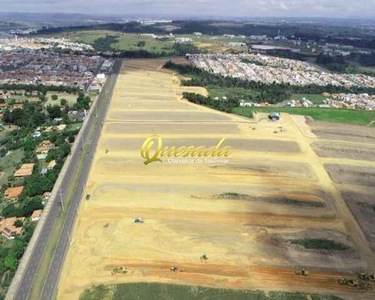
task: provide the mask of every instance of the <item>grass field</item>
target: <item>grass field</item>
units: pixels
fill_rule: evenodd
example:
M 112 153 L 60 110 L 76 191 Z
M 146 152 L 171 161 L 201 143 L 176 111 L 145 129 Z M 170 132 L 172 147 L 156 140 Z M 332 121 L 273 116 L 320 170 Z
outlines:
M 192 286 L 152 283 L 134 283 L 130 284 L 122 284 L 114 286 L 106 286 L 100 285 L 87 290 L 81 295 L 80 300 L 97 300 L 101 299 L 124 300 L 148 299 L 159 300 L 199 300 L 225 300 L 229 299 L 234 300 L 306 300 L 310 299 L 315 300 L 339 300 L 340 298 L 334 296 L 318 295 L 311 295 L 299 293 L 278 292 L 274 291 L 267 294 L 262 291 L 219 289 L 196 286 Z
M 53 37 L 64 37 L 70 39 L 71 41 L 82 42 L 92 45 L 94 45 L 96 39 L 104 37 L 107 35 L 117 36 L 120 40 L 116 43 L 112 43 L 112 47 L 117 50 L 137 50 L 141 49 L 137 45 L 139 41 L 145 41 L 146 43 L 144 50 L 154 53 L 159 53 L 163 51 L 168 52 L 172 52 L 173 40 L 169 41 L 156 40 L 151 37 L 143 36 L 139 36 L 138 34 L 122 33 L 114 31 L 100 30 L 94 30 L 92 31 L 86 31 L 66 32 L 59 34 L 54 34 Z M 224 52 L 230 49 L 243 50 L 247 50 L 247 47 L 232 47 L 228 46 L 228 43 L 233 42 L 244 42 L 244 39 L 234 38 L 232 39 L 221 36 L 213 36 L 207 35 L 197 36 L 190 34 L 192 35 L 177 35 L 177 37 L 182 37 L 191 38 L 195 46 L 203 50 L 206 50 L 214 52 Z
M 64 37 L 69 39 L 73 41 L 82 42 L 92 45 L 94 45 L 96 39 L 110 35 L 118 37 L 118 42 L 112 44 L 112 47 L 117 50 L 141 50 L 137 45 L 140 41 L 146 41 L 145 46 L 141 49 L 154 53 L 159 53 L 163 51 L 168 52 L 172 52 L 173 43 L 169 41 L 163 41 L 157 40 L 151 37 L 136 35 L 138 34 L 128 34 L 111 31 L 83 31 L 62 33 L 59 37 Z
M 259 94 L 259 92 L 243 88 L 235 88 L 237 87 L 229 88 L 218 88 L 214 87 L 216 88 L 208 88 L 209 93 L 211 97 L 222 97 L 224 96 L 229 97 L 233 97 L 239 99 L 246 99 L 258 94 Z
M 327 97 L 320 94 L 293 94 L 290 98 L 290 100 L 300 100 L 303 98 L 305 98 L 309 100 L 315 104 L 321 104 Z
M 185 35 L 180 35 L 184 37 L 190 38 L 192 39 L 195 46 L 202 50 L 204 50 L 212 52 L 223 52 L 227 51 L 231 49 L 246 51 L 247 51 L 247 47 L 232 47 L 228 45 L 228 43 L 235 42 L 245 42 L 245 39 L 237 38 L 231 38 L 220 36 L 222 35 L 218 36 L 204 35 L 198 36 L 192 34 L 190 34 Z
M 283 107 L 279 108 L 273 107 L 269 107 L 243 108 L 239 107 L 234 109 L 235 114 L 251 117 L 254 111 L 265 112 L 281 112 L 299 115 L 311 116 L 314 120 L 321 121 L 325 121 L 341 123 L 345 123 L 353 125 L 363 125 L 368 126 L 375 118 L 375 112 L 369 111 L 352 110 L 336 109 L 312 108 L 291 108 Z
M 71 130 L 72 131 L 80 129 L 82 126 L 83 122 L 79 122 L 75 123 L 69 124 L 68 130 Z
M 78 95 L 72 94 L 62 93 L 58 93 L 50 92 L 46 94 L 47 100 L 44 105 L 45 105 L 45 107 L 49 105 L 60 105 L 60 100 L 62 99 L 66 99 L 68 104 L 70 107 L 74 105 L 76 103 Z M 58 99 L 57 100 L 53 100 L 52 97 L 52 95 L 57 95 L 58 97 Z
M 8 133 L 16 128 L 14 127 L 16 126 L 11 126 L 11 127 L 10 129 L 8 125 L 7 125 L 2 128 L 4 129 L 0 131 L 0 141 L 4 138 L 6 137 L 7 133 Z
M 16 164 L 20 163 L 23 157 L 23 151 L 21 150 L 16 150 L 14 151 L 8 155 L 2 158 L 1 158 L 0 162 L 1 172 L 4 172 L 3 176 L 0 179 L 0 186 L 7 183 L 8 182 L 7 178 L 15 172 L 16 168 Z

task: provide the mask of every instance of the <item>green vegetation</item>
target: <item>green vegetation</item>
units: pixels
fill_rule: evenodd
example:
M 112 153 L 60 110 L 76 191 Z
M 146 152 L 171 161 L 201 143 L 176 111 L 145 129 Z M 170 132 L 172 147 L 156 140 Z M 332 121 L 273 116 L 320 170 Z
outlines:
M 313 103 L 315 104 L 319 104 L 323 103 L 323 99 L 324 101 L 327 97 L 320 94 L 293 94 L 290 98 L 290 100 L 300 100 L 303 98 L 305 98 L 309 100 Z
M 239 102 L 234 100 L 229 100 L 221 101 L 212 99 L 214 98 L 209 97 L 205 97 L 199 94 L 192 93 L 188 93 L 184 92 L 182 97 L 186 99 L 190 102 L 197 104 L 206 106 L 215 109 L 219 110 L 224 112 L 231 113 L 233 109 L 239 105 Z
M 301 239 L 297 240 L 290 240 L 289 242 L 292 244 L 301 246 L 305 248 L 305 249 L 318 250 L 340 251 L 344 251 L 349 249 L 349 247 L 343 244 L 336 242 L 332 240 L 322 239 Z
M 41 293 L 46 283 L 46 278 L 51 265 L 52 259 L 60 237 L 65 222 L 68 215 L 70 205 L 72 204 L 73 198 L 76 194 L 80 180 L 79 179 L 82 175 L 85 159 L 87 159 L 91 145 L 88 139 L 81 155 L 80 156 L 71 180 L 72 184 L 67 189 L 63 196 L 63 201 L 65 209 L 61 211 L 56 218 L 46 246 L 43 253 L 43 259 L 41 262 L 38 272 L 35 276 L 33 286 L 30 295 L 30 299 L 37 299 Z M 115 78 L 111 75 L 108 79 L 103 91 L 102 90 L 104 96 L 99 104 L 98 111 L 99 114 L 104 109 L 107 102 L 112 96 L 108 93 L 113 85 L 115 84 Z M 99 118 L 95 118 L 88 134 L 89 139 L 93 137 L 99 123 Z
M 71 124 L 68 115 L 69 110 L 74 109 L 81 110 L 90 108 L 91 98 L 82 93 L 76 94 L 74 90 L 56 89 L 53 94 L 48 87 L 41 87 L 36 90 L 32 89 L 28 90 L 19 85 L 16 90 L 11 84 L 10 89 L 12 95 L 25 97 L 22 98 L 2 100 L 6 105 L 3 111 L 3 118 L 4 124 L 0 136 L 0 210 L 2 218 L 25 217 L 26 221 L 16 220 L 14 226 L 24 229 L 21 234 L 17 235 L 12 243 L 0 238 L 0 300 L 4 296 L 18 266 L 19 261 L 36 225 L 30 221 L 31 214 L 36 210 L 44 208 L 43 193 L 51 192 L 66 159 L 70 152 L 71 144 L 75 139 L 81 124 Z M 15 179 L 14 173 L 24 163 L 33 163 L 34 165 L 31 175 Z M 22 193 L 12 202 L 4 198 L 4 191 L 9 187 L 19 187 L 24 186 Z M 48 139 L 56 148 L 50 148 L 46 158 L 37 157 L 36 149 L 41 146 Z M 63 123 L 68 125 L 64 131 L 56 131 L 54 118 L 61 118 Z M 69 108 L 67 100 L 58 96 L 63 95 L 71 101 L 75 99 L 74 104 Z M 55 166 L 47 170 L 47 164 L 53 160 L 56 162 Z M 35 101 L 24 100 L 30 97 L 35 97 L 35 94 L 39 99 Z M 34 134 L 38 127 L 40 136 Z M 61 108 L 60 103 L 66 104 Z M 46 105 L 49 100 L 52 104 Z
M 260 94 L 260 93 L 261 92 L 248 89 L 237 87 L 220 88 L 215 86 L 216 87 L 207 87 L 209 94 L 212 98 L 219 97 L 224 97 L 245 100 L 251 100 L 255 98 L 256 96 Z
M 95 286 L 81 294 L 79 300 L 100 300 L 104 299 L 113 300 L 137 300 L 142 299 L 165 300 L 228 300 L 226 299 L 235 300 L 306 300 L 310 299 L 317 300 L 340 300 L 341 298 L 335 296 L 325 295 L 310 295 L 302 293 L 293 293 L 272 291 L 267 294 L 262 291 L 240 290 L 224 289 L 210 288 L 198 286 L 191 286 L 170 284 L 150 283 L 130 283 L 128 284 L 121 284 L 113 286 Z
M 23 225 L 23 230 L 22 234 L 18 236 L 12 241 L 7 240 L 3 237 L 0 238 L 0 279 L 1 277 L 0 286 L 0 298 L 3 299 L 7 290 L 18 267 L 18 263 L 24 252 L 32 236 L 35 227 L 35 223 L 27 221 Z
M 254 111 L 263 112 L 277 112 L 294 114 L 299 115 L 311 116 L 314 120 L 321 121 L 325 121 L 341 123 L 345 123 L 355 125 L 368 125 L 371 121 L 375 120 L 375 112 L 371 111 L 355 110 L 335 109 L 317 108 L 303 108 L 271 107 L 237 107 L 232 111 L 237 114 L 252 118 Z
M 37 91 L 44 95 L 46 95 L 48 91 L 63 92 L 70 93 L 68 94 L 73 94 L 78 93 L 79 89 L 79 88 L 72 87 L 66 86 L 56 86 L 38 85 L 18 84 L 0 84 L 0 90 L 4 90 L 8 91 L 13 90 L 20 90 L 25 91 L 31 93 L 29 92 Z
M 299 86 L 284 84 L 267 84 L 260 82 L 243 80 L 238 78 L 226 77 L 205 71 L 190 65 L 185 65 L 173 63 L 172 61 L 168 61 L 164 66 L 164 68 L 170 69 L 190 78 L 190 80 L 182 80 L 181 83 L 185 86 L 201 86 L 209 89 L 207 90 L 239 88 L 247 92 L 243 94 L 227 95 L 228 99 L 238 101 L 245 99 L 255 102 L 267 102 L 273 104 L 290 99 L 291 95 L 296 94 L 320 94 L 324 92 L 333 93 L 362 93 L 375 94 L 375 88 L 357 87 L 350 87 L 352 88 L 334 86 L 330 85 L 326 86 L 313 85 Z
M 72 94 L 64 93 L 54 94 L 59 98 L 55 100 L 52 99 L 53 94 L 49 92 L 48 92 L 45 97 L 46 97 L 46 101 L 44 102 L 44 106 L 60 104 L 61 104 L 62 99 L 64 103 L 70 107 L 72 107 L 77 101 L 77 96 L 76 94 Z
M 168 41 L 158 40 L 151 37 L 143 36 L 136 34 L 124 34 L 113 31 L 76 31 L 78 32 L 64 34 L 64 36 L 74 41 L 78 41 L 92 45 L 96 50 L 101 51 L 106 51 L 110 50 L 117 51 L 135 51 L 141 48 L 146 51 L 153 53 L 160 53 L 163 51 L 169 53 L 173 52 L 173 41 Z
M 84 43 L 92 45 L 96 51 L 112 51 L 119 52 L 114 55 L 116 56 L 130 58 L 151 58 L 167 56 L 185 55 L 187 53 L 198 53 L 200 52 L 198 48 L 191 44 L 181 44 L 175 43 L 173 39 L 163 38 L 165 39 L 154 39 L 153 37 L 145 36 L 138 34 L 126 34 L 116 31 L 94 30 L 92 31 L 80 31 L 70 32 L 59 35 L 70 39 L 70 40 Z
M 341 56 L 333 56 L 321 54 L 317 57 L 316 62 L 319 65 L 331 71 L 340 73 L 357 74 L 363 74 L 373 76 L 375 75 L 375 70 L 367 68 L 362 68 L 365 67 L 374 66 L 375 57 L 375 53 L 362 55 L 363 54 L 356 54 L 354 53 L 347 57 Z
M 19 149 L 17 150 L 11 151 L 9 154 L 5 156 L 4 151 L 0 151 L 0 153 L 4 155 L 0 155 L 1 159 L 0 160 L 0 175 L 1 173 L 0 182 L 0 186 L 2 186 L 8 182 L 8 177 L 14 174 L 18 165 L 20 164 L 24 156 L 24 154 L 23 150 Z

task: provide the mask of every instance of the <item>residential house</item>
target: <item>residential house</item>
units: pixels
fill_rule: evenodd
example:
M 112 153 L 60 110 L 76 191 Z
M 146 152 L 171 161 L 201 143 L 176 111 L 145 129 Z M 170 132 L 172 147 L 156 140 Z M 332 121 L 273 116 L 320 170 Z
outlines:
M 53 169 L 56 165 L 57 164 L 55 160 L 53 160 L 48 164 L 47 169 L 49 170 Z
M 40 218 L 42 214 L 42 210 L 34 210 L 31 216 L 31 221 L 38 221 Z
M 35 163 L 29 163 L 27 164 L 23 164 L 20 169 L 15 172 L 14 176 L 17 177 L 27 177 L 31 175 L 32 175 L 34 164 Z
M 17 201 L 19 197 L 22 193 L 24 189 L 24 186 L 21 186 L 17 187 L 11 187 L 7 189 L 6 190 L 4 194 L 5 199 L 8 201 Z
M 20 221 L 24 222 L 25 218 L 23 217 L 18 218 L 16 217 L 10 217 L 12 218 L 7 218 L 2 221 L 0 225 L 0 231 L 2 235 L 9 239 L 14 239 L 15 236 L 21 234 L 23 230 L 23 227 L 17 227 L 14 225 L 16 221 Z

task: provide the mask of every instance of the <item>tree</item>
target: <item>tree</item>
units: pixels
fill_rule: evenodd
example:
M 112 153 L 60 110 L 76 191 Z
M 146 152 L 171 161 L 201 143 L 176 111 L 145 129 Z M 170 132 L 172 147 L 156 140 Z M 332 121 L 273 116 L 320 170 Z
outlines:
M 4 264 L 6 268 L 12 271 L 15 271 L 17 267 L 18 263 L 18 260 L 13 256 L 15 255 L 8 254 L 6 258 L 5 259 Z
M 17 237 L 16 238 L 9 252 L 9 254 L 10 254 L 15 257 L 15 258 L 20 259 L 24 252 L 25 248 L 25 243 L 21 238 Z
M 14 109 L 11 113 L 12 119 L 14 124 L 18 126 L 26 126 L 28 120 L 27 119 L 25 115 L 25 111 L 23 109 L 17 108 L 18 109 Z
M 74 143 L 75 139 L 74 135 L 69 135 L 68 139 L 69 143 Z
M 14 226 L 17 228 L 19 228 L 23 226 L 23 222 L 21 220 L 17 220 L 14 222 Z
M 140 48 L 144 48 L 146 44 L 146 42 L 144 41 L 139 41 L 137 44 L 138 47 Z
M 52 105 L 54 106 L 48 105 L 47 107 L 47 111 L 50 117 L 50 118 L 54 119 L 55 118 L 60 118 L 62 114 L 61 111 L 60 106 L 58 105 Z
M 30 124 L 31 126 L 36 127 L 44 124 L 47 118 L 47 117 L 44 113 L 37 111 L 35 111 L 31 116 L 30 120 Z
M 55 94 L 54 93 L 51 97 L 51 99 L 55 101 L 56 100 L 58 99 L 58 96 Z
M 60 100 L 60 105 L 63 106 L 67 106 L 67 100 L 63 98 Z
M 31 138 L 27 138 L 29 139 L 26 139 L 23 145 L 25 151 L 27 152 L 31 152 L 35 150 L 36 144 L 35 140 Z

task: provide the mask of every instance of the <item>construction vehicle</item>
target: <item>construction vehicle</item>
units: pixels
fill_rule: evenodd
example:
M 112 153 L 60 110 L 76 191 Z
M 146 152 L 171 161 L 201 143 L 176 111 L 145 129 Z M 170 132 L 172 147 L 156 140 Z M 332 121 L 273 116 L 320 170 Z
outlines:
M 347 285 L 353 287 L 357 287 L 359 286 L 359 282 L 357 280 L 353 279 L 343 278 L 341 278 L 338 280 L 341 285 Z
M 91 195 L 88 193 L 86 196 L 86 200 L 89 200 Z
M 296 275 L 303 276 L 308 276 L 309 274 L 308 270 L 302 269 L 300 270 L 295 272 Z
M 113 269 L 111 273 L 112 275 L 121 274 L 125 274 L 127 273 L 127 269 L 124 267 L 117 267 Z
M 358 273 L 358 278 L 362 280 L 374 282 L 375 281 L 375 277 L 374 274 L 369 274 L 365 272 L 362 272 Z
M 170 269 L 170 271 L 175 272 L 183 272 L 186 270 L 182 269 L 177 268 L 179 267 L 174 266 L 173 265 Z
M 200 260 L 208 260 L 208 258 L 206 254 L 203 254 L 200 258 Z
M 373 287 L 373 286 L 372 282 L 365 280 L 360 280 L 344 278 L 341 278 L 338 280 L 339 284 L 361 289 L 372 289 Z
M 137 217 L 136 219 L 135 217 L 134 223 L 142 223 L 140 224 L 144 223 L 144 221 L 141 217 Z

